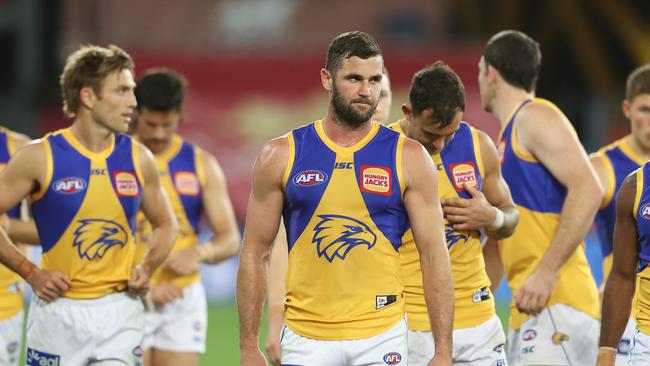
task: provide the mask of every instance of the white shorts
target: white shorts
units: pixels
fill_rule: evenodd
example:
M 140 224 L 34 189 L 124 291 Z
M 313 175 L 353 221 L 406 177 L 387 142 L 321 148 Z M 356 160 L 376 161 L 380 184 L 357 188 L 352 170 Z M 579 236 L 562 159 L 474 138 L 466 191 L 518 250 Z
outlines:
M 287 327 L 283 327 L 281 338 L 281 361 L 283 365 L 335 366 L 348 366 L 361 365 L 365 366 L 408 365 L 407 346 L 407 327 L 406 320 L 402 320 L 390 329 L 376 336 L 368 338 L 355 340 L 335 341 L 316 340 L 303 337 L 295 333 Z
M 151 311 L 147 310 L 145 314 L 145 335 L 142 347 L 146 350 L 151 348 L 173 352 L 183 352 L 204 353 L 205 349 L 207 329 L 207 302 L 204 287 L 200 281 L 183 289 L 182 297 Z
M 579 366 L 586 365 L 591 366 L 595 364 L 598 352 L 598 342 L 600 330 L 600 322 L 584 313 L 564 304 L 557 304 L 546 308 L 538 315 L 530 318 L 522 324 L 518 331 L 510 330 L 508 340 L 508 360 L 511 366 L 549 365 L 566 366 Z
M 453 331 L 453 359 L 454 365 L 491 366 L 507 366 L 504 347 L 505 339 L 505 335 L 499 318 L 496 315 L 489 320 L 475 327 L 458 329 Z M 420 366 L 427 366 L 435 352 L 435 346 L 433 337 L 431 332 L 426 332 L 414 331 L 408 330 L 408 345 L 409 365 Z
M 78 366 L 91 364 L 112 365 L 143 365 L 143 352 L 140 346 L 143 338 L 144 312 L 142 302 L 123 293 L 114 293 L 100 298 L 87 300 L 60 298 L 49 303 L 33 295 L 27 322 L 27 338 L 26 365 L 31 366 L 51 365 L 62 366 Z
M 646 366 L 650 365 L 650 335 L 645 334 L 635 329 L 635 333 L 633 339 L 632 346 L 630 350 L 629 366 Z
M 617 354 L 616 359 L 615 366 L 629 366 L 630 349 L 632 345 L 634 336 L 636 331 L 636 323 L 635 319 L 631 317 L 628 322 L 625 329 L 617 348 Z
M 0 320 L 0 366 L 17 366 L 19 362 L 21 352 L 22 336 L 23 329 L 24 311 L 21 310 L 18 314 L 8 319 Z

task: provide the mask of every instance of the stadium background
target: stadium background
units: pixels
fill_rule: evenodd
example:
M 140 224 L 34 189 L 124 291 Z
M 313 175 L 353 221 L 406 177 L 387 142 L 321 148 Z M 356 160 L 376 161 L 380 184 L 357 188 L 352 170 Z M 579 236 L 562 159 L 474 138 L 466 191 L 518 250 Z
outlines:
M 465 82 L 467 98 L 465 119 L 497 138 L 499 123 L 481 109 L 476 75 L 483 44 L 496 31 L 511 28 L 523 30 L 540 42 L 543 54 L 543 66 L 537 94 L 558 103 L 574 124 L 588 152 L 621 136 L 630 129 L 620 111 L 626 75 L 636 66 L 650 61 L 650 2 L 629 0 L 549 0 L 545 1 L 493 0 L 422 1 L 412 0 L 194 0 L 190 1 L 174 0 L 0 0 L 0 124 L 35 137 L 69 124 L 62 114 L 57 79 L 67 55 L 83 44 L 118 44 L 134 57 L 137 74 L 150 67 L 168 66 L 185 74 L 190 83 L 185 108 L 187 119 L 180 131 L 188 139 L 213 152 L 224 168 L 239 223 L 243 227 L 252 163 L 264 141 L 325 115 L 327 95 L 320 85 L 319 74 L 330 38 L 349 29 L 369 31 L 381 44 L 393 87 L 392 121 L 400 117 L 400 105 L 406 100 L 410 78 L 416 70 L 439 59 L 451 65 Z M 237 318 L 233 300 L 237 258 L 203 269 L 203 278 L 211 301 L 209 324 L 208 351 L 201 361 L 205 365 L 229 365 L 238 363 Z M 593 234 L 587 238 L 587 250 L 596 281 L 600 281 L 600 253 Z M 503 285 L 496 295 L 503 321 L 507 321 L 509 293 Z

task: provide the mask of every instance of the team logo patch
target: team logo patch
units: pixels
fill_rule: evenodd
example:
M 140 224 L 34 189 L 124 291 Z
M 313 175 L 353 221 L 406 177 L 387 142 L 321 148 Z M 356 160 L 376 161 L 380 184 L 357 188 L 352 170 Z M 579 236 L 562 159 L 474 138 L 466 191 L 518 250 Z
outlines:
M 370 249 L 375 245 L 377 236 L 367 225 L 362 222 L 350 217 L 339 215 L 319 215 L 320 221 L 314 228 L 314 233 L 312 241 L 316 245 L 317 251 L 319 257 L 325 257 L 330 263 L 337 257 L 344 260 L 349 252 L 355 247 L 362 245 L 366 245 Z
M 174 174 L 174 179 L 173 179 L 175 187 L 178 193 L 182 195 L 198 196 L 200 191 L 200 186 L 199 181 L 197 176 L 194 172 L 186 171 L 179 171 Z
M 522 339 L 525 341 L 530 341 L 537 337 L 537 333 L 536 331 L 532 329 L 529 329 L 525 331 L 524 332 L 522 335 Z
M 390 352 L 383 356 L 383 358 L 384 362 L 388 365 L 398 365 L 401 361 L 401 354 L 396 352 Z
M 640 210 L 640 215 L 645 219 L 650 219 L 650 203 L 646 203 Z
M 137 179 L 134 173 L 130 172 L 120 171 L 116 171 L 113 173 L 114 179 L 114 185 L 118 196 L 128 196 L 126 197 L 138 196 L 139 190 Z
M 58 180 L 53 183 L 52 187 L 56 192 L 64 194 L 73 194 L 81 192 L 87 187 L 87 183 L 84 179 L 76 177 L 67 177 Z
M 60 356 L 39 351 L 28 347 L 26 354 L 26 366 L 60 366 Z
M 389 196 L 392 192 L 392 170 L 388 167 L 362 165 L 360 169 L 360 184 L 362 192 L 379 194 Z
M 76 247 L 80 258 L 84 259 L 92 260 L 96 258 L 102 258 L 109 249 L 116 246 L 124 247 L 128 241 L 128 237 L 127 233 L 123 227 L 117 223 L 112 221 L 100 219 L 84 219 L 78 221 L 79 225 L 74 234 L 73 247 Z
M 447 244 L 448 249 L 459 242 L 466 243 L 469 238 L 469 232 L 458 232 L 454 229 L 452 225 L 448 223 L 445 223 L 445 236 Z
M 459 192 L 463 190 L 463 184 L 466 183 L 473 188 L 477 188 L 478 182 L 475 166 L 473 162 L 464 162 L 450 165 L 450 171 L 451 171 L 454 188 Z
M 328 176 L 323 172 L 319 170 L 307 170 L 299 173 L 294 176 L 293 180 L 294 184 L 302 187 L 306 187 L 318 185 L 323 183 L 327 180 Z
M 551 336 L 552 342 L 553 344 L 558 345 L 562 343 L 562 342 L 569 341 L 570 339 L 570 337 L 566 334 L 560 332 L 556 332 Z

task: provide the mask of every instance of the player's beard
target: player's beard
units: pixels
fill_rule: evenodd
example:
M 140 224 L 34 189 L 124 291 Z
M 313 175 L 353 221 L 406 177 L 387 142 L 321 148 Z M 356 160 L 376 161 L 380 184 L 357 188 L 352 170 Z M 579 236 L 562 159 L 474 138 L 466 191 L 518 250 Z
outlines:
M 378 105 L 379 99 L 377 99 L 373 105 L 371 100 L 367 98 L 356 98 L 349 101 L 346 101 L 344 96 L 340 94 L 335 84 L 333 90 L 332 104 L 335 113 L 338 120 L 352 127 L 357 127 L 366 122 L 372 117 Z M 352 103 L 366 103 L 372 107 L 366 112 L 358 110 L 353 107 Z

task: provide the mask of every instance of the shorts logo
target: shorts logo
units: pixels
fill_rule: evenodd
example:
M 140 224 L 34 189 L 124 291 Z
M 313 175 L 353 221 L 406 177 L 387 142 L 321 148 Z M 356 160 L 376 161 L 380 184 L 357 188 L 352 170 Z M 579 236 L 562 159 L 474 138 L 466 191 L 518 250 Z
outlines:
M 630 339 L 624 339 L 623 337 L 619 343 L 618 347 L 617 348 L 617 353 L 621 355 L 629 355 L 630 349 L 630 343 L 631 343 Z
M 144 356 L 144 352 L 142 348 L 139 346 L 138 346 L 134 348 L 132 352 L 135 357 L 137 358 L 141 358 Z
M 388 365 L 398 365 L 401 361 L 401 354 L 396 352 L 390 352 L 383 356 L 383 358 L 384 362 Z
M 640 211 L 640 215 L 645 219 L 650 219 L 650 203 L 646 203 Z
M 319 170 L 307 170 L 299 173 L 294 176 L 293 180 L 294 184 L 302 187 L 306 187 L 318 185 L 325 182 L 328 178 L 327 174 Z
M 388 167 L 362 165 L 360 169 L 360 185 L 362 192 L 378 194 L 390 196 L 392 192 L 392 170 Z
M 118 196 L 123 196 L 130 197 L 137 196 L 139 192 L 139 188 L 135 174 L 131 172 L 117 171 L 113 172 L 114 181 L 114 185 Z
M 452 174 L 452 178 L 455 190 L 460 192 L 464 189 L 463 185 L 466 183 L 473 188 L 477 188 L 478 181 L 475 167 L 473 162 L 463 162 L 459 163 L 450 165 L 450 169 Z
M 32 349 L 28 347 L 26 357 L 26 366 L 60 366 L 60 356 L 39 351 Z
M 116 222 L 102 219 L 83 219 L 78 221 L 79 225 L 74 233 L 73 247 L 76 247 L 80 258 L 84 259 L 92 260 L 97 258 L 101 259 L 110 248 L 117 246 L 124 247 L 128 240 L 128 235 L 124 228 Z
M 73 194 L 81 192 L 87 187 L 87 183 L 84 179 L 76 177 L 67 177 L 58 180 L 53 183 L 52 187 L 56 192 L 64 194 Z
M 523 340 L 526 341 L 530 341 L 537 337 L 537 333 L 536 331 L 532 329 L 527 329 L 529 330 L 524 331 L 522 337 Z
M 200 191 L 200 187 L 199 182 L 197 176 L 194 172 L 186 171 L 179 171 L 174 174 L 174 179 L 173 179 L 175 187 L 178 193 L 182 195 L 198 196 Z
M 7 346 L 7 352 L 8 354 L 12 354 L 16 352 L 18 349 L 18 342 L 14 341 L 15 342 L 10 342 Z
M 497 353 L 502 353 L 504 349 L 504 345 L 503 343 L 498 345 L 493 348 L 493 351 Z
M 551 336 L 552 342 L 553 344 L 558 345 L 562 343 L 562 342 L 569 341 L 570 339 L 570 337 L 566 334 L 560 332 L 556 332 Z
M 336 258 L 344 260 L 350 251 L 357 246 L 365 245 L 370 249 L 375 245 L 377 236 L 367 225 L 360 221 L 350 217 L 339 215 L 317 215 L 322 220 L 316 224 L 314 228 L 314 234 L 311 242 L 315 244 L 319 258 L 324 256 L 330 263 Z

